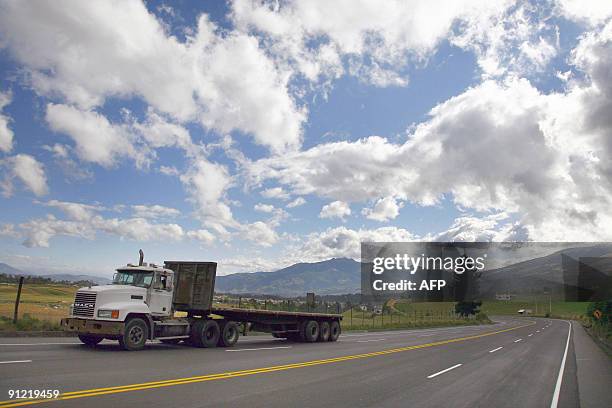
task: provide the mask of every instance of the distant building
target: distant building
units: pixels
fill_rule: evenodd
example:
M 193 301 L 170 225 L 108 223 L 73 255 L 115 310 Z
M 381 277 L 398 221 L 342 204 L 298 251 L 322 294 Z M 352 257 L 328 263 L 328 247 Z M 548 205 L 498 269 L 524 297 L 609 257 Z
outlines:
M 505 301 L 510 301 L 515 296 L 513 295 L 508 293 L 502 294 L 497 294 L 496 292 L 495 296 L 496 300 Z

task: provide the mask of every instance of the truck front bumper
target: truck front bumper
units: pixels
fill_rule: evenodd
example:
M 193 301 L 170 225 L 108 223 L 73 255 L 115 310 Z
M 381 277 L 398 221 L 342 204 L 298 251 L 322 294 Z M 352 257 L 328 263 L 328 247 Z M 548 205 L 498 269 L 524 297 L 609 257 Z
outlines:
M 80 334 L 89 334 L 102 335 L 106 337 L 117 337 L 123 335 L 124 329 L 124 322 L 115 322 L 95 320 L 91 319 L 73 318 L 65 318 L 61 320 L 61 326 L 64 331 L 73 332 Z

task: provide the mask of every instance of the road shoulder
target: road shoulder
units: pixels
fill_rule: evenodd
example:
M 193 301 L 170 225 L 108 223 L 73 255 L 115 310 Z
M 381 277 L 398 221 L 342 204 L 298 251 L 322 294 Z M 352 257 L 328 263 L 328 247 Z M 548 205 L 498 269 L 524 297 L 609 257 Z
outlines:
M 573 338 L 577 367 L 577 375 L 580 404 L 581 408 L 593 408 L 608 407 L 612 406 L 612 393 L 609 392 L 609 388 L 612 383 L 612 361 L 594 342 L 586 332 L 580 323 L 576 322 L 572 322 L 573 332 Z

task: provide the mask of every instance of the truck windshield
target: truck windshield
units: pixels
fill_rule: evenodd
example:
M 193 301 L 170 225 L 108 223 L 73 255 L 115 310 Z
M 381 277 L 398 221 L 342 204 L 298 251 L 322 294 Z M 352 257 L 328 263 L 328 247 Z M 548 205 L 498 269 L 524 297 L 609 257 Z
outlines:
M 153 272 L 141 271 L 134 271 L 118 270 L 113 279 L 113 284 L 124 285 L 128 285 L 148 288 L 150 286 L 153 279 Z

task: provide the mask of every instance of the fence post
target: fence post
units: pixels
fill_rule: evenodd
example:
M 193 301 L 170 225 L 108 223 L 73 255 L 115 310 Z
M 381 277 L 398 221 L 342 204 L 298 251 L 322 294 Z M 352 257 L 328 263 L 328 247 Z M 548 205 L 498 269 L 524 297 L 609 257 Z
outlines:
M 14 311 L 13 324 L 16 324 L 18 319 L 18 312 L 20 300 L 21 293 L 24 280 L 24 276 L 21 276 L 19 280 L 16 298 L 15 303 Z

